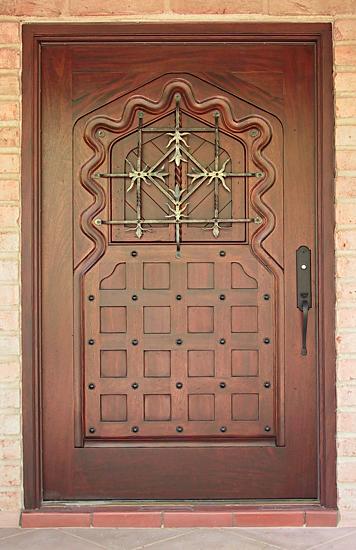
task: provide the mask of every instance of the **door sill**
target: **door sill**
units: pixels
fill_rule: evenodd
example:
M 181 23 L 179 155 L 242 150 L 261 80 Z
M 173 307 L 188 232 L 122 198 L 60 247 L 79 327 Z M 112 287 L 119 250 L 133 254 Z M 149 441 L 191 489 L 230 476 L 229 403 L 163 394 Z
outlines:
M 286 500 L 284 501 L 178 501 L 174 502 L 158 501 L 128 501 L 119 503 L 114 501 L 76 502 L 60 502 L 50 501 L 43 503 L 40 509 L 22 511 L 21 526 L 25 528 L 54 527 L 95 527 L 138 528 L 221 527 L 337 527 L 338 519 L 338 510 L 324 507 L 314 500 Z

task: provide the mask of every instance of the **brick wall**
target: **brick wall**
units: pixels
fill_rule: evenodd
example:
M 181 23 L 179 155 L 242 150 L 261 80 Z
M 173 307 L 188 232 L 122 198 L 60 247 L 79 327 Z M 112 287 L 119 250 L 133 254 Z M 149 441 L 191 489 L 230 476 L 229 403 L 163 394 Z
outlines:
M 20 113 L 21 101 L 19 80 L 20 66 L 20 25 L 27 21 L 85 21 L 140 20 L 208 20 L 310 21 L 333 21 L 334 30 L 336 125 L 336 155 L 337 169 L 336 182 L 337 318 L 337 349 L 338 431 L 337 435 L 338 457 L 338 489 L 342 523 L 356 525 L 356 4 L 354 0 L 100 0 L 2 0 L 0 6 L 0 512 L 0 522 L 15 522 L 21 505 L 20 364 L 19 290 L 19 167 Z
M 19 83 L 20 61 L 20 23 L 14 21 L 0 21 L 0 231 L 0 510 L 10 512 L 0 515 L 0 523 L 16 521 L 16 511 L 21 505 L 21 450 L 20 427 L 20 340 L 19 311 L 19 163 L 20 127 L 20 106 Z
M 343 522 L 356 522 L 356 61 L 356 17 L 339 17 L 334 22 L 335 97 L 336 117 L 335 139 L 336 143 L 336 237 L 337 306 L 337 398 L 338 414 L 337 418 L 338 484 L 339 505 L 342 513 Z M 354 12 L 356 15 L 356 4 L 354 4 Z

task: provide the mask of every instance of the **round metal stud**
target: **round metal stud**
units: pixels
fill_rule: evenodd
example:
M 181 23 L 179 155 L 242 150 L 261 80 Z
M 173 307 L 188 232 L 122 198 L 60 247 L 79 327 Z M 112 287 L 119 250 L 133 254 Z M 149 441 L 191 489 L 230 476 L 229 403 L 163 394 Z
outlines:
M 94 427 L 90 427 L 89 429 L 89 433 L 93 434 L 94 432 L 95 434 L 95 430 L 96 431 Z
M 256 129 L 252 129 L 251 131 L 250 129 L 249 135 L 252 137 L 257 137 L 259 135 L 259 131 Z
M 138 339 L 132 339 L 131 343 L 133 344 L 131 345 L 137 346 L 139 342 L 138 343 Z
M 138 256 L 138 252 L 136 250 L 132 250 L 134 251 L 131 251 L 131 256 L 133 257 L 137 257 Z
M 96 388 L 94 387 L 96 387 L 94 383 L 89 383 L 88 386 L 89 389 L 92 390 Z
M 180 301 L 181 299 L 182 301 L 182 295 L 178 294 L 176 296 L 176 300 Z
M 135 293 L 133 296 L 132 294 L 132 299 L 133 301 L 137 301 L 138 299 L 138 297 Z
M 264 429 L 266 432 L 270 432 L 271 431 L 271 427 L 267 425 L 267 427 L 266 425 Z
M 263 295 L 264 300 L 266 301 L 270 300 L 270 295 L 267 293 Z
M 221 426 L 220 429 L 221 432 L 224 433 L 228 430 L 227 429 L 226 426 Z
M 226 255 L 226 251 L 222 250 L 220 250 L 219 254 L 221 257 L 225 257 Z
M 103 130 L 98 130 L 97 135 L 100 137 L 104 137 L 105 135 L 105 131 Z
M 137 426 L 133 426 L 131 429 L 132 432 L 134 433 L 138 433 L 139 431 L 139 427 Z
M 178 389 L 182 389 L 183 387 L 183 383 L 179 382 L 176 383 L 176 388 Z
M 220 388 L 224 389 L 226 387 L 226 383 L 224 382 L 220 382 L 219 385 Z
M 95 340 L 91 338 L 91 339 L 88 340 L 88 344 L 90 345 L 94 345 L 95 344 Z
M 88 300 L 90 301 L 94 301 L 95 300 L 95 296 L 91 294 L 88 296 Z
M 177 425 L 176 430 L 178 433 L 182 433 L 183 431 L 183 427 L 182 426 L 178 426 Z
M 270 338 L 267 337 L 263 339 L 263 341 L 265 344 L 269 344 L 270 342 Z
M 135 390 L 139 388 L 139 384 L 136 382 L 135 382 L 131 384 L 131 387 Z
M 271 383 L 269 381 L 265 381 L 267 382 L 264 382 L 264 387 L 266 388 L 270 388 L 271 387 Z
M 226 297 L 225 294 L 221 294 L 220 293 L 219 298 L 221 301 L 225 300 Z
M 219 341 L 220 344 L 223 345 L 227 342 L 226 341 L 224 338 L 220 338 Z
M 308 267 L 304 264 L 302 264 L 301 267 L 302 270 L 306 270 L 307 268 Z
M 184 341 L 180 338 L 178 338 L 177 340 L 176 338 L 176 343 L 177 345 L 181 345 L 183 342 Z

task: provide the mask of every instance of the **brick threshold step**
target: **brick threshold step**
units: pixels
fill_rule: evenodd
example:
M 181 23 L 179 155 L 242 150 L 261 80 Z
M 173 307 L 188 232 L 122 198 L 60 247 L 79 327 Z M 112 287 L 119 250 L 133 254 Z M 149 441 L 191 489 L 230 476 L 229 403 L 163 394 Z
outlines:
M 21 517 L 21 527 L 26 528 L 65 527 L 100 527 L 143 528 L 224 527 L 336 527 L 338 522 L 338 511 L 334 509 L 276 510 L 246 510 L 230 509 L 214 507 L 210 510 L 193 510 L 179 509 L 175 506 L 170 510 L 168 506 L 163 510 L 128 510 L 104 511 L 102 506 L 99 510 L 83 511 L 74 510 L 68 511 L 41 510 L 23 511 Z

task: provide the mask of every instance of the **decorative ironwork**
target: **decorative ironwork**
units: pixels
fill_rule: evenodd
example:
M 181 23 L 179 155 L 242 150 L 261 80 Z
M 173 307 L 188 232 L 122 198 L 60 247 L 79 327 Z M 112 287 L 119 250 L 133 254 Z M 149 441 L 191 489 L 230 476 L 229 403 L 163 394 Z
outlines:
M 181 122 L 180 95 L 176 93 L 175 122 L 174 128 L 156 127 L 143 127 L 143 111 L 138 112 L 137 151 L 136 167 L 128 158 L 129 171 L 120 173 L 96 173 L 94 177 L 99 178 L 128 178 L 130 182 L 126 192 L 136 191 L 136 220 L 103 220 L 99 218 L 93 221 L 97 225 L 134 225 L 126 231 L 134 231 L 137 238 L 141 238 L 145 231 L 151 231 L 149 226 L 157 224 L 175 224 L 176 256 L 180 257 L 181 233 L 182 224 L 202 224 L 211 225 L 207 229 L 212 230 L 213 237 L 218 238 L 222 228 L 221 223 L 252 223 L 259 224 L 263 221 L 258 216 L 247 218 L 219 218 L 219 186 L 223 187 L 227 192 L 232 193 L 226 182 L 227 178 L 254 177 L 260 178 L 265 175 L 261 172 L 230 172 L 226 170 L 229 158 L 220 165 L 219 111 L 214 113 L 214 119 L 215 123 L 213 128 L 183 128 Z M 187 213 L 189 204 L 188 200 L 204 183 L 207 187 L 213 183 L 214 209 L 214 216 L 210 219 L 191 219 Z M 144 219 L 142 212 L 142 185 L 152 185 L 157 188 L 167 200 L 168 213 L 164 219 Z M 202 165 L 189 150 L 188 137 L 196 132 L 209 132 L 214 133 L 214 169 Z M 168 142 L 166 146 L 167 150 L 153 166 L 148 166 L 143 160 L 143 132 L 161 132 L 167 136 Z M 194 166 L 187 174 L 191 184 L 184 186 L 182 180 L 182 164 L 190 161 Z M 166 162 L 174 164 L 174 189 L 169 186 L 167 180 L 169 173 L 164 166 Z

